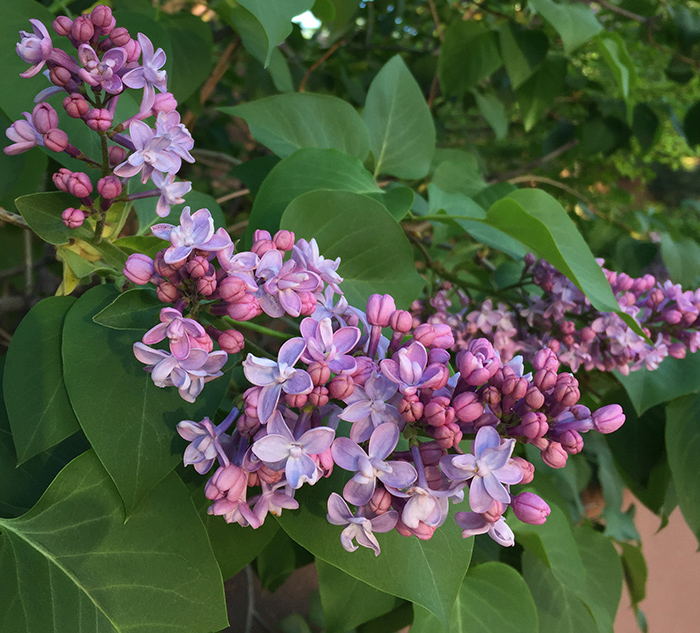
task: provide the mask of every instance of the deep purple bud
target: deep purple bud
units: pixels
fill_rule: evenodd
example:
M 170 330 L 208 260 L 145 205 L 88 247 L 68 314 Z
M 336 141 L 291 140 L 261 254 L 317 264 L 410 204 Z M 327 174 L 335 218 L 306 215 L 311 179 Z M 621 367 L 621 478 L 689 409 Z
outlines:
M 125 149 L 121 147 L 115 145 L 108 148 L 109 165 L 113 167 L 123 162 L 126 158 L 127 153 Z
M 240 331 L 233 329 L 229 329 L 222 332 L 219 336 L 217 342 L 221 350 L 222 350 L 230 354 L 234 354 L 239 352 L 245 347 L 245 339 Z
M 520 521 L 533 525 L 540 525 L 544 523 L 551 510 L 547 503 L 534 493 L 528 492 L 523 492 L 511 499 L 511 506 L 515 515 Z
M 391 315 L 389 321 L 389 327 L 396 332 L 399 332 L 403 334 L 410 332 L 412 325 L 412 316 L 408 311 L 402 310 L 396 310 Z
M 71 33 L 71 29 L 73 24 L 72 20 L 66 16 L 59 16 L 53 21 L 52 25 L 54 30 L 58 35 L 63 37 L 67 36 Z
M 115 47 L 124 47 L 130 40 L 131 42 L 131 37 L 127 29 L 123 27 L 116 27 L 111 31 L 110 35 L 110 39 Z
M 286 252 L 291 250 L 294 245 L 295 241 L 295 234 L 291 231 L 285 230 L 281 230 L 276 233 L 272 239 L 277 249 Z
M 102 108 L 93 108 L 86 114 L 84 119 L 87 126 L 94 131 L 101 132 L 107 131 L 111 127 L 113 119 L 112 113 L 108 109 Z
M 67 227 L 72 229 L 80 227 L 83 223 L 85 218 L 85 214 L 82 210 L 70 207 L 65 209 L 62 213 L 62 221 Z
M 441 448 L 437 442 L 433 441 L 424 442 L 419 445 L 419 449 L 422 460 L 425 466 L 437 465 L 441 457 L 445 455 L 445 451 Z
M 84 198 L 89 196 L 93 190 L 92 184 L 87 174 L 80 172 L 73 172 L 67 182 L 68 191 L 73 195 L 79 198 Z
M 110 175 L 99 179 L 96 186 L 98 193 L 103 199 L 112 200 L 118 197 L 122 191 L 122 185 L 120 179 L 114 175 Z
M 387 327 L 392 313 L 396 310 L 395 302 L 392 296 L 387 294 L 382 295 L 374 294 L 368 298 L 366 312 L 368 324 L 375 326 Z
M 466 391 L 456 396 L 452 403 L 456 418 L 462 422 L 467 423 L 473 422 L 481 416 L 484 412 L 484 406 L 475 392 Z
M 42 135 L 47 133 L 50 129 L 57 128 L 59 123 L 58 119 L 58 115 L 54 108 L 49 103 L 43 102 L 35 106 L 32 112 L 32 119 L 35 129 Z
M 661 314 L 662 319 L 667 323 L 671 325 L 675 325 L 679 323 L 682 319 L 683 315 L 679 310 L 669 308 L 663 310 Z
M 43 136 L 44 146 L 48 149 L 55 152 L 62 152 L 69 146 L 69 142 L 67 133 L 58 128 L 49 129 Z
M 74 20 L 71 29 L 71 34 L 76 41 L 81 43 L 88 42 L 93 37 L 95 30 L 93 24 L 87 16 L 80 16 Z
M 622 407 L 618 404 L 611 404 L 600 408 L 592 413 L 593 424 L 598 432 L 605 434 L 612 433 L 622 426 L 625 421 L 625 416 Z
M 155 273 L 152 259 L 144 254 L 139 253 L 135 253 L 130 255 L 127 259 L 123 269 L 124 275 L 132 282 L 138 285 L 144 285 L 148 283 Z

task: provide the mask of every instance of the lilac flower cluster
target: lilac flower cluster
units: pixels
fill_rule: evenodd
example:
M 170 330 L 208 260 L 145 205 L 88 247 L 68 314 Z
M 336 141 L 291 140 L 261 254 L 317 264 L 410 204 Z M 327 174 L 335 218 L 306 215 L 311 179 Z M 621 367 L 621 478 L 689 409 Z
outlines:
M 342 527 L 341 544 L 350 552 L 360 545 L 381 552 L 376 534 L 396 529 L 401 535 L 429 539 L 448 516 L 449 502 L 462 503 L 467 490 L 469 510 L 455 513 L 464 537 L 486 532 L 502 545 L 513 545 L 513 534 L 502 516 L 509 505 L 518 519 L 534 524 L 543 523 L 551 510 L 534 492 L 514 492 L 511 486 L 532 482 L 535 466 L 514 453 L 517 443 L 537 446 L 546 465 L 563 468 L 569 455 L 582 451 L 582 434 L 592 429 L 608 434 L 625 422 L 621 407 L 612 404 L 592 412 L 578 402 L 580 395 L 576 379 L 570 373 L 558 373 L 559 363 L 551 349 L 540 350 L 534 360 L 534 373 L 525 373 L 520 356 L 505 364 L 487 339 L 476 339 L 456 357 L 458 372 L 450 377 L 450 353 L 455 341 L 447 324 L 413 326 L 410 313 L 397 309 L 390 295 L 371 295 L 364 313 L 350 307 L 341 299 L 334 304 L 331 283 L 300 326 L 300 335 L 283 343 L 275 360 L 248 355 L 243 362 L 244 375 L 253 386 L 245 392 L 243 409 L 231 434 L 219 433 L 206 418 L 203 422 L 182 421 L 179 434 L 191 441 L 184 460 L 201 471 L 219 462 L 206 488 L 210 514 L 247 526 L 260 527 L 268 513 L 278 514 L 285 508 L 296 508 L 295 491 L 306 483 L 313 485 L 337 467 L 348 473 L 341 493 L 333 492 L 328 500 L 328 522 Z M 383 328 L 391 329 L 391 338 L 383 337 Z M 268 289 L 268 280 L 258 288 Z
M 68 228 L 78 228 L 91 214 L 98 217 L 96 240 L 100 239 L 106 213 L 113 203 L 158 195 L 157 212 L 162 218 L 169 214 L 170 205 L 184 203 L 183 196 L 191 190 L 191 183 L 174 180 L 183 161 L 194 162 L 189 152 L 194 147 L 191 135 L 180 121 L 175 98 L 167 90 L 167 77 L 163 68 L 166 58 L 162 49 L 155 50 L 149 38 L 140 32 L 134 40 L 125 27 L 117 27 L 110 7 L 98 4 L 89 14 L 82 15 L 73 20 L 63 15 L 54 20 L 53 29 L 58 36 L 67 38 L 78 54 L 74 57 L 54 46 L 49 32 L 39 20 L 30 20 L 34 32 L 21 31 L 16 51 L 20 58 L 31 66 L 21 77 L 32 77 L 42 70 L 52 85 L 37 94 L 33 111 L 23 113 L 24 118 L 14 122 L 5 133 L 13 143 L 3 149 L 7 155 L 18 154 L 39 145 L 56 152 L 63 152 L 101 170 L 95 185 L 88 174 L 62 168 L 52 176 L 56 188 L 75 196 L 79 202 L 76 208 L 68 207 L 61 217 Z M 85 154 L 69 142 L 68 134 L 59 127 L 58 112 L 47 100 L 56 94 L 65 94 L 61 105 L 69 117 L 81 120 L 100 137 L 102 152 L 100 160 Z M 139 111 L 124 121 L 115 120 L 116 108 L 122 94 L 129 89 L 142 91 Z M 125 192 L 124 182 L 138 174 L 143 184 L 152 179 L 155 189 L 129 196 Z M 155 129 L 143 121 L 156 116 Z M 95 190 L 100 199 L 93 199 Z
M 649 274 L 636 278 L 602 268 L 622 311 L 635 319 L 651 342 L 636 333 L 616 314 L 598 312 L 581 291 L 566 277 L 545 261 L 528 258 L 526 272 L 530 274 L 533 283 L 541 288 L 542 294 L 530 296 L 527 301 L 509 306 L 501 302 L 495 305 L 489 298 L 476 307 L 461 293 L 462 309 L 456 313 L 449 311 L 451 304 L 444 289 L 429 301 L 434 311 L 426 320 L 432 324 L 447 324 L 455 336 L 454 350 L 466 349 L 476 337 L 487 337 L 505 360 L 519 353 L 531 360 L 538 349 L 546 347 L 554 351 L 559 361 L 577 372 L 581 366 L 588 371 L 595 369 L 608 372 L 616 369 L 625 374 L 643 367 L 654 371 L 666 356 L 681 358 L 700 349 L 700 290 L 691 291 L 669 281 L 661 282 Z M 425 306 L 417 303 L 412 310 L 418 322 L 425 311 Z

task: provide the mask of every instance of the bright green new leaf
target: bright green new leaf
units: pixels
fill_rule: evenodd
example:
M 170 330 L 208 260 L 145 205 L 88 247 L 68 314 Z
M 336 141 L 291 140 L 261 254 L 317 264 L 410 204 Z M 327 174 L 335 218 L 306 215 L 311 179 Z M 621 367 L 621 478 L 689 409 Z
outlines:
M 454 606 L 450 624 L 449 633 L 538 633 L 538 621 L 536 607 L 527 585 L 520 574 L 510 566 L 499 562 L 489 562 L 469 568 Z M 411 633 L 434 633 L 439 628 L 439 623 L 431 613 L 420 607 L 414 606 L 415 617 L 411 629 Z
M 562 39 L 564 52 L 568 55 L 591 38 L 599 33 L 603 28 L 589 7 L 577 2 L 570 2 L 566 0 L 559 2 L 552 0 L 529 0 L 529 4 L 558 32 Z
M 498 48 L 498 37 L 496 32 L 490 30 L 480 22 L 455 20 L 446 29 L 438 63 L 438 74 L 442 90 L 446 95 L 458 97 L 477 86 L 481 80 L 489 76 L 501 67 L 502 63 Z
M 255 229 L 265 229 L 274 234 L 280 227 L 280 221 L 284 211 L 291 201 L 302 194 L 316 190 L 336 190 L 360 193 L 382 193 L 371 174 L 366 170 L 358 159 L 336 150 L 326 149 L 306 148 L 297 151 L 281 161 L 272 169 L 260 188 L 252 209 L 247 236 L 248 243 L 252 243 L 252 236 Z
M 596 40 L 600 51 L 602 55 L 612 72 L 617 82 L 624 99 L 628 100 L 631 92 L 636 82 L 636 71 L 634 63 L 629 54 L 623 39 L 619 33 L 608 31 L 603 31 L 596 36 Z
M 674 401 L 666 407 L 666 448 L 679 505 L 686 521 L 700 543 L 700 498 L 697 493 L 700 488 L 700 471 L 697 458 L 700 445 L 700 396 L 692 395 Z
M 269 97 L 233 107 L 224 107 L 219 109 L 224 113 L 243 118 L 248 124 L 253 137 L 283 159 L 298 149 L 312 147 L 323 149 L 335 149 L 362 160 L 368 155 L 370 144 L 367 129 L 361 117 L 349 103 L 333 96 L 308 93 L 290 93 Z
M 535 71 L 546 56 L 548 48 L 548 40 L 545 32 L 534 30 L 528 30 L 511 21 L 503 23 L 499 31 L 501 53 L 506 70 L 510 79 L 512 88 L 516 89 L 532 76 Z
M 390 293 L 398 306 L 407 307 L 419 294 L 424 282 L 416 271 L 410 244 L 400 226 L 381 204 L 365 196 L 348 192 L 314 191 L 297 198 L 288 206 L 282 219 L 281 227 L 295 232 L 297 238 L 316 239 L 322 256 L 331 259 L 342 258 L 338 272 L 344 280 L 341 286 L 350 304 L 362 307 L 372 293 Z
M 41 301 L 23 319 L 15 332 L 8 350 L 3 382 L 6 405 L 19 464 L 54 446 L 80 429 L 70 403 L 64 382 L 61 349 L 62 330 L 66 313 L 76 301 L 70 297 L 51 297 Z
M 66 316 L 63 334 L 64 379 L 70 400 L 81 427 L 98 456 L 115 483 L 129 515 L 145 495 L 164 478 L 181 460 L 186 443 L 175 432 L 175 425 L 185 419 L 197 421 L 216 410 L 227 382 L 225 377 L 207 384 L 195 404 L 186 403 L 179 395 L 176 388 L 157 388 L 142 364 L 133 355 L 133 344 L 140 338 L 134 331 L 109 329 L 93 321 L 93 317 L 113 301 L 117 294 L 114 288 L 104 285 L 90 289 L 75 303 Z
M 516 98 L 522 114 L 523 122 L 526 132 L 530 131 L 552 106 L 554 99 L 560 95 L 565 86 L 567 67 L 567 59 L 557 56 L 552 56 L 544 60 L 534 74 L 520 86 L 516 93 Z
M 0 594 L 0 631 L 11 633 L 45 633 L 49 631 L 81 631 L 85 633 L 125 633 L 130 630 L 145 633 L 208 633 L 227 625 L 223 582 L 204 529 L 184 486 L 173 474 L 156 488 L 125 524 L 121 498 L 96 457 L 91 451 L 77 458 L 64 468 L 35 507 L 22 517 L 10 520 L 0 519 L 0 576 L 3 580 L 3 590 Z
M 369 131 L 371 148 L 374 156 L 374 175 L 385 174 L 405 179 L 416 179 L 424 177 L 428 172 L 435 147 L 436 134 L 432 117 L 420 87 L 400 57 L 396 55 L 383 66 L 370 85 L 367 95 L 363 117 Z

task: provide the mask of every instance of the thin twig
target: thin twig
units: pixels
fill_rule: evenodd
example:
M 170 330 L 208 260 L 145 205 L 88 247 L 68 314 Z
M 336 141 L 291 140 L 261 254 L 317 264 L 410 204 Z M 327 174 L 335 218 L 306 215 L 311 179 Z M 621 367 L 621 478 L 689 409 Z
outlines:
M 578 145 L 580 141 L 578 139 L 574 139 L 543 156 L 530 162 L 522 167 L 512 171 L 496 175 L 488 180 L 488 184 L 495 184 L 501 182 L 508 181 L 521 175 L 529 172 L 533 169 L 537 168 L 558 157 L 567 151 Z
M 226 229 L 229 234 L 234 235 L 238 233 L 241 230 L 246 228 L 249 222 L 250 221 L 246 219 L 228 227 Z
M 205 159 L 211 159 L 217 161 L 223 161 L 231 164 L 235 166 L 242 164 L 241 160 L 222 152 L 203 149 L 194 149 L 189 151 L 195 158 L 198 156 Z
M 645 24 L 649 22 L 650 18 L 635 13 L 606 1 L 607 0 L 594 0 L 596 4 L 612 12 L 637 22 Z M 582 0 L 583 4 L 590 4 L 590 1 Z
M 507 182 L 514 184 L 526 182 L 537 182 L 550 185 L 560 189 L 566 192 L 584 202 L 593 213 L 601 217 L 604 217 L 602 213 L 594 206 L 588 198 L 567 185 L 558 181 L 546 177 L 529 174 L 524 175 L 509 179 Z
M 24 229 L 31 229 L 27 223 L 21 215 L 8 211 L 0 206 L 0 222 L 9 223 Z
M 24 262 L 25 272 L 25 289 L 24 293 L 27 300 L 32 296 L 34 288 L 33 277 L 32 239 L 33 233 L 30 231 L 24 231 L 23 234 Z
M 306 72 L 299 85 L 298 92 L 304 92 L 309 79 L 312 73 L 317 69 L 328 59 L 333 55 L 336 50 L 347 43 L 348 40 L 344 38 L 339 40 L 330 47 L 320 58 L 316 60 Z
M 433 0 L 428 0 L 428 2 L 433 20 L 435 25 L 438 38 L 442 43 L 444 40 L 444 36 L 437 11 Z
M 217 204 L 221 204 L 230 200 L 238 198 L 247 195 L 251 193 L 250 189 L 243 189 L 238 191 L 230 193 L 216 199 Z

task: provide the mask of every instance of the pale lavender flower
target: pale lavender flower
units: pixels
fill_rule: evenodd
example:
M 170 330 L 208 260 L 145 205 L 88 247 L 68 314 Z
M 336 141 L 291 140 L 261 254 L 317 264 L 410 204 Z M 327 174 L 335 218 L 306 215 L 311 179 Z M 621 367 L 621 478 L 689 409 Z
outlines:
M 330 317 L 318 321 L 308 317 L 301 322 L 300 331 L 307 345 L 301 359 L 308 364 L 317 361 L 326 363 L 332 372 L 337 374 L 343 371 L 352 372 L 356 367 L 356 362 L 354 358 L 348 355 L 359 341 L 362 332 L 356 327 L 344 327 L 337 329 L 334 333 Z
M 253 507 L 253 511 L 262 525 L 267 514 L 271 513 L 276 516 L 280 516 L 283 509 L 298 509 L 299 505 L 293 496 L 295 491 L 285 480 L 283 480 L 273 485 L 261 482 L 262 493 L 255 498 L 251 499 L 249 503 L 254 503 Z M 284 491 L 279 490 L 284 487 Z
M 398 514 L 392 510 L 371 519 L 361 516 L 354 516 L 341 496 L 333 492 L 328 499 L 328 511 L 327 518 L 328 522 L 334 525 L 345 526 L 340 537 L 343 548 L 350 553 L 354 551 L 359 547 L 352 542 L 356 538 L 358 544 L 373 550 L 377 557 L 380 553 L 380 546 L 373 532 L 384 533 L 394 528 L 398 519 Z
M 514 545 L 514 535 L 511 529 L 506 523 L 503 517 L 494 522 L 487 521 L 481 514 L 473 512 L 457 512 L 455 516 L 456 523 L 462 528 L 462 537 L 466 538 L 480 534 L 488 533 L 491 538 L 498 543 L 503 546 L 509 547 Z
M 167 249 L 164 255 L 164 261 L 168 264 L 177 263 L 187 258 L 193 250 L 212 251 L 219 251 L 229 246 L 231 239 L 224 229 L 219 229 L 215 231 L 213 219 L 208 209 L 200 209 L 191 215 L 189 206 L 183 209 L 180 218 L 180 225 L 176 226 L 164 223 L 155 225 L 151 228 L 152 233 L 157 237 L 171 242 L 171 246 Z
M 195 320 L 183 317 L 177 309 L 171 308 L 162 308 L 160 314 L 160 323 L 143 335 L 142 342 L 147 345 L 154 345 L 167 337 L 169 340 L 171 353 L 179 360 L 185 360 L 190 352 L 191 347 L 200 347 L 196 344 L 196 340 L 207 335 L 203 327 Z
M 339 296 L 338 301 L 334 303 L 334 298 L 335 292 L 331 286 L 327 286 L 323 293 L 315 292 L 316 302 L 316 307 L 311 317 L 318 321 L 327 318 L 336 319 L 341 326 L 348 326 L 348 316 L 356 316 L 348 304 L 347 300 L 343 295 Z
M 369 441 L 368 453 L 349 438 L 339 437 L 333 443 L 331 450 L 335 463 L 343 469 L 356 473 L 346 484 L 342 493 L 346 500 L 358 507 L 368 503 L 374 492 L 377 478 L 387 486 L 398 489 L 406 488 L 416 481 L 417 475 L 415 468 L 410 463 L 402 461 L 383 461 L 390 455 L 397 445 L 400 433 L 398 427 L 392 423 L 386 423 L 377 427 L 372 434 Z
M 498 432 L 491 425 L 479 428 L 472 446 L 473 454 L 452 455 L 441 458 L 440 466 L 444 474 L 454 481 L 462 481 L 471 480 L 469 492 L 469 503 L 472 510 L 478 513 L 487 512 L 495 499 L 505 504 L 510 503 L 510 495 L 504 484 L 518 484 L 523 477 L 521 467 L 510 458 L 515 444 L 514 438 L 502 440 Z
M 421 343 L 414 341 L 408 347 L 399 349 L 391 359 L 385 359 L 380 362 L 381 370 L 384 375 L 399 386 L 399 391 L 405 395 L 414 395 L 420 387 L 429 386 L 434 381 L 442 376 L 442 367 L 437 363 L 427 366 L 428 360 L 428 354 L 426 349 Z
M 335 431 L 328 427 L 318 427 L 307 431 L 296 439 L 277 410 L 269 420 L 267 424 L 268 435 L 257 440 L 252 446 L 252 450 L 255 455 L 271 467 L 278 469 L 284 468 L 287 482 L 296 490 L 306 481 L 313 482 L 317 480 L 317 463 L 309 456 L 321 454 L 330 447 L 335 436 Z
M 84 67 L 78 71 L 79 76 L 87 83 L 94 87 L 99 86 L 109 94 L 117 94 L 123 91 L 122 79 L 117 74 L 127 61 L 127 51 L 120 47 L 114 47 L 104 53 L 101 61 L 93 48 L 87 44 L 81 44 L 78 49 L 78 57 Z
M 8 155 L 16 155 L 24 152 L 36 146 L 43 146 L 44 144 L 42 135 L 36 129 L 32 119 L 32 115 L 27 111 L 22 113 L 26 120 L 16 120 L 6 131 L 6 135 L 13 143 L 2 150 Z
M 125 161 L 114 168 L 114 174 L 121 178 L 130 178 L 141 172 L 141 182 L 145 183 L 155 170 L 164 173 L 176 173 L 181 165 L 181 159 L 169 150 L 171 139 L 167 136 L 156 136 L 155 131 L 142 121 L 134 120 L 129 124 L 129 134 L 134 150 Z
M 295 317 L 300 315 L 302 307 L 300 292 L 313 292 L 321 282 L 317 275 L 298 266 L 294 260 L 283 261 L 282 252 L 276 249 L 271 249 L 261 257 L 256 273 L 260 287 L 256 295 L 263 310 L 268 315 L 276 318 L 280 317 L 286 312 Z
M 34 32 L 31 34 L 25 31 L 20 31 L 20 41 L 16 46 L 16 53 L 23 61 L 32 65 L 28 70 L 20 74 L 21 77 L 28 78 L 33 76 L 40 72 L 53 51 L 53 45 L 48 31 L 44 25 L 38 19 L 30 19 Z
M 152 43 L 146 35 L 139 33 L 137 37 L 142 53 L 142 65 L 127 72 L 122 78 L 125 85 L 131 88 L 144 90 L 140 111 L 145 112 L 152 109 L 155 98 L 155 87 L 161 92 L 167 92 L 167 75 L 165 70 L 161 70 L 166 61 L 166 55 L 160 47 L 155 51 Z
M 175 174 L 164 174 L 158 171 L 152 171 L 151 178 L 156 187 L 160 190 L 160 196 L 156 205 L 156 213 L 161 217 L 168 217 L 171 205 L 181 204 L 185 202 L 184 196 L 192 190 L 192 183 L 188 181 L 175 182 Z
M 365 383 L 363 387 L 356 384 L 352 395 L 345 401 L 349 404 L 338 417 L 342 419 L 351 422 L 350 439 L 358 443 L 369 439 L 373 429 L 386 422 L 391 422 L 399 428 L 403 427 L 404 422 L 396 407 L 388 402 L 397 392 L 397 385 L 381 374 L 375 372 Z
M 336 272 L 340 264 L 340 257 L 333 260 L 329 260 L 320 255 L 318 245 L 313 237 L 308 243 L 305 239 L 298 239 L 292 249 L 292 258 L 299 263 L 300 267 L 316 273 L 320 279 L 327 283 L 337 294 L 343 294 L 339 286 L 343 279 Z
M 245 378 L 252 384 L 263 388 L 258 397 L 257 411 L 260 422 L 265 424 L 275 410 L 282 391 L 289 394 L 309 394 L 313 388 L 313 383 L 311 377 L 306 371 L 294 368 L 305 348 L 306 344 L 302 338 L 294 338 L 285 342 L 280 348 L 277 361 L 264 358 L 258 358 L 249 353 L 243 364 Z
M 431 528 L 438 527 L 443 524 L 447 516 L 449 506 L 448 497 L 455 495 L 456 490 L 438 491 L 432 490 L 422 481 L 423 485 L 410 486 L 405 492 L 392 487 L 388 489 L 392 495 L 408 499 L 401 513 L 401 520 L 408 528 L 415 529 L 422 523 Z
M 224 446 L 230 445 L 232 437 L 225 433 L 237 416 L 239 411 L 234 408 L 228 416 L 218 425 L 214 426 L 207 416 L 200 423 L 189 420 L 182 420 L 176 427 L 179 435 L 190 443 L 185 450 L 183 458 L 184 465 L 194 465 L 195 470 L 200 474 L 206 474 L 218 458 L 222 463 L 229 463 Z
M 157 116 L 155 130 L 156 136 L 169 138 L 170 142 L 168 150 L 180 159 L 193 164 L 195 161 L 190 152 L 194 145 L 194 141 L 189 131 L 180 121 L 180 116 L 178 112 L 174 110 L 169 112 L 159 112 Z M 182 162 L 178 162 L 177 170 L 179 171 Z
M 133 344 L 134 354 L 139 361 L 147 365 L 144 369 L 149 372 L 155 385 L 159 387 L 176 386 L 182 398 L 189 402 L 194 402 L 196 398 L 201 392 L 205 383 L 224 374 L 220 371 L 229 356 L 224 351 L 217 351 L 209 353 L 200 348 L 192 348 L 188 357 L 184 360 L 180 360 L 170 353 L 149 347 L 140 342 Z

